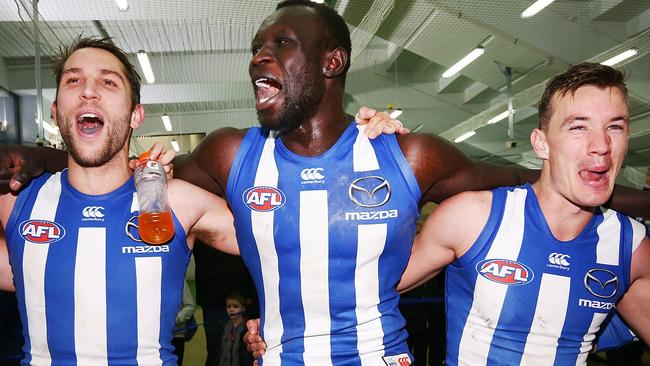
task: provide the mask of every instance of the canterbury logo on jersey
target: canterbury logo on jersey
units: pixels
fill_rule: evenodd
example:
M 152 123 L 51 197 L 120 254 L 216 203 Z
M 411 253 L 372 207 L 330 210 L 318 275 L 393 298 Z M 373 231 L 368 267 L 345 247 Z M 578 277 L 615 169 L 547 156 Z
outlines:
M 567 270 L 569 269 L 567 268 L 570 264 L 571 263 L 567 260 L 571 258 L 569 255 L 560 253 L 551 253 L 548 257 L 549 265 L 546 266 L 556 268 Z
M 404 353 L 392 356 L 383 356 L 382 358 L 384 362 L 387 366 L 410 366 L 412 362 L 408 354 Z
M 44 244 L 53 243 L 62 239 L 65 235 L 65 230 L 63 226 L 54 222 L 46 220 L 26 220 L 20 224 L 19 229 L 20 234 L 23 239 L 29 242 L 37 244 Z
M 104 221 L 104 207 L 100 206 L 88 206 L 83 208 L 82 213 L 83 218 L 82 221 Z
M 321 173 L 325 170 L 322 168 L 308 168 L 302 170 L 300 174 L 303 181 L 302 180 L 301 184 L 313 184 L 324 183 L 325 176 Z
M 243 193 L 242 197 L 244 204 L 253 210 L 263 212 L 268 212 L 276 210 L 283 206 L 286 200 L 286 197 L 282 191 L 274 187 L 262 186 L 252 187 L 248 189 Z
M 485 259 L 476 264 L 476 269 L 479 274 L 485 278 L 491 281 L 507 285 L 524 285 L 530 283 L 534 276 L 533 272 L 529 267 L 522 263 L 515 261 L 504 259 Z

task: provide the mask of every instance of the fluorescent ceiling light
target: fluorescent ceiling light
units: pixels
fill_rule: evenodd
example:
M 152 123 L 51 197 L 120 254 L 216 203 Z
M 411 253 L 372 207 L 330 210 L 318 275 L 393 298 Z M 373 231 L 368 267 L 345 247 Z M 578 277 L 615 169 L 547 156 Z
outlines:
M 142 50 L 141 50 L 137 52 L 137 57 L 146 80 L 149 84 L 151 84 L 155 82 L 155 77 L 150 63 L 146 52 Z
M 539 12 L 553 2 L 555 0 L 537 0 L 536 2 L 531 5 L 525 10 L 521 13 L 521 17 L 524 18 L 528 18 L 533 16 Z
M 471 137 L 476 134 L 476 133 L 477 132 L 472 130 L 458 137 L 454 140 L 455 143 L 459 143 Z
M 636 48 L 632 48 L 630 49 L 625 51 L 609 59 L 602 62 L 601 64 L 608 66 L 612 66 L 617 64 L 637 54 L 638 50 Z
M 180 148 L 178 142 L 175 140 L 171 140 L 171 144 L 173 149 L 174 149 L 175 152 L 180 152 Z
M 509 111 L 505 111 L 499 114 L 491 119 L 487 121 L 487 124 L 493 124 L 498 122 L 508 117 L 509 115 Z M 513 112 L 514 114 L 514 111 Z
M 118 8 L 120 11 L 124 11 L 128 10 L 129 5 L 127 0 L 115 0 L 116 5 L 117 3 Z
M 312 2 L 317 3 L 324 3 L 324 0 L 311 0 Z
M 459 61 L 442 74 L 442 78 L 448 78 L 453 76 L 464 68 L 483 54 L 485 50 L 481 45 L 472 51 L 466 56 Z
M 171 123 L 170 118 L 167 114 L 163 114 L 161 117 L 165 130 L 169 132 L 172 131 L 172 127 Z
M 401 109 L 395 109 L 397 110 L 393 110 L 389 115 L 391 118 L 395 119 L 400 116 L 403 112 Z

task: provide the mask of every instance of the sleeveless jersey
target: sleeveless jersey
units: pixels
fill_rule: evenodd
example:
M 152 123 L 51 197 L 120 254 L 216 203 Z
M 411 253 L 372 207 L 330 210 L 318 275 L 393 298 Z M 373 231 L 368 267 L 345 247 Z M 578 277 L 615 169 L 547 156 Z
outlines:
M 491 211 L 485 227 L 469 251 L 447 268 L 446 284 L 447 324 L 448 333 L 447 365 L 585 365 L 589 350 L 601 325 L 630 284 L 630 266 L 632 253 L 644 237 L 644 228 L 637 222 L 612 210 L 599 209 L 579 235 L 570 241 L 560 241 L 554 237 L 543 215 L 535 194 L 530 185 L 494 189 Z
M 138 203 L 132 178 L 112 193 L 94 196 L 84 194 L 71 187 L 65 171 L 53 175 L 47 174 L 33 180 L 20 192 L 7 225 L 7 241 L 25 339 L 23 365 L 176 365 L 176 356 L 172 354 L 172 331 L 180 303 L 185 273 L 190 254 L 183 228 L 174 216 L 175 237 L 165 245 L 151 247 L 140 241 L 137 231 Z
M 402 153 L 395 137 L 383 135 L 372 141 L 365 136 L 362 128 L 352 123 L 328 151 L 319 156 L 307 157 L 294 154 L 285 147 L 281 140 L 265 129 L 251 128 L 246 135 L 236 155 L 228 180 L 227 197 L 234 213 L 240 251 L 256 285 L 261 304 L 262 334 L 268 347 L 263 362 L 267 365 L 409 365 L 411 357 L 406 346 L 405 322 L 398 310 L 398 294 L 395 287 L 408 261 L 418 215 L 419 188 L 414 175 Z

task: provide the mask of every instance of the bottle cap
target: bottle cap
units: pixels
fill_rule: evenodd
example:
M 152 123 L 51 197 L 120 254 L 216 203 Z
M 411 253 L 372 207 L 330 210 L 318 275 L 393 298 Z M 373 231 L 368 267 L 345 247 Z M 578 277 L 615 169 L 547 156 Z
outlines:
M 147 162 L 145 161 L 149 160 L 150 152 L 149 151 L 145 151 L 139 155 L 139 162 Z

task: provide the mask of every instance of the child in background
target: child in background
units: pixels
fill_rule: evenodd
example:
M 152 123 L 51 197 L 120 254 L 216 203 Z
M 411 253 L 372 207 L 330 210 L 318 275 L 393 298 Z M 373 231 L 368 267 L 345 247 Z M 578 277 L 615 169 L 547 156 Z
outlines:
M 246 349 L 246 345 L 243 339 L 246 329 L 245 325 L 247 318 L 245 315 L 246 309 L 244 296 L 238 293 L 232 293 L 226 297 L 226 311 L 229 317 L 224 329 L 222 340 L 221 353 L 218 366 L 245 366 L 252 365 L 253 361 L 252 354 Z

